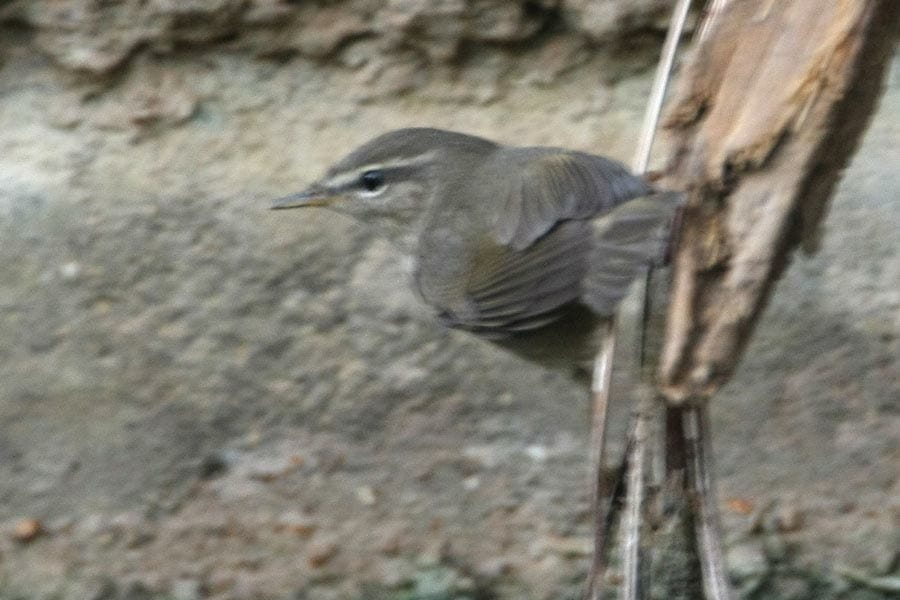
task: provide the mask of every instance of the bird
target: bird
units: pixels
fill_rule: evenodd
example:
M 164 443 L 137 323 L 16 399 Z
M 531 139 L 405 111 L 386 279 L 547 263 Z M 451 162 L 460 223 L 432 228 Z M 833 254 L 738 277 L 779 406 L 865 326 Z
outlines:
M 522 147 L 506 145 L 465 133 L 420 127 L 395 130 L 374 137 L 331 166 L 325 175 L 300 192 L 273 201 L 273 209 L 324 207 L 356 219 L 393 244 L 407 269 L 413 290 L 439 321 L 450 328 L 464 330 L 546 368 L 571 371 L 585 384 L 599 344 L 599 336 L 638 273 L 664 255 L 667 236 L 678 205 L 671 193 L 658 192 L 645 178 L 631 174 L 623 164 L 611 159 L 584 152 L 553 147 Z
M 606 471 L 604 444 L 606 393 L 591 377 L 595 359 L 611 351 L 610 336 L 615 311 L 638 275 L 666 262 L 684 195 L 677 191 L 658 190 L 645 178 L 631 173 L 621 162 L 585 152 L 554 147 L 521 147 L 502 144 L 469 134 L 431 128 L 405 128 L 378 135 L 333 164 L 324 175 L 300 192 L 274 200 L 272 209 L 323 207 L 353 217 L 393 244 L 417 295 L 443 325 L 470 333 L 545 368 L 566 371 L 593 393 L 592 432 L 592 510 L 595 520 L 594 553 L 584 598 L 600 599 L 608 588 L 604 575 L 615 513 L 642 514 L 640 495 L 629 492 L 635 481 L 640 489 L 647 483 L 642 476 L 629 483 L 624 474 L 641 473 L 644 442 L 631 427 L 620 467 L 611 472 Z M 723 565 L 717 545 L 702 542 L 698 536 L 696 565 Z M 622 565 L 628 581 L 637 580 L 640 555 L 628 551 L 633 545 L 622 543 Z M 709 488 L 687 478 L 682 483 L 685 492 L 709 504 Z M 667 446 L 683 448 L 689 442 L 680 429 L 665 430 Z M 630 541 L 640 539 L 640 519 L 620 524 Z M 700 474 L 708 473 L 707 453 L 698 451 Z M 711 598 L 728 599 L 727 585 L 722 583 Z M 637 584 L 626 586 L 629 600 L 639 597 Z

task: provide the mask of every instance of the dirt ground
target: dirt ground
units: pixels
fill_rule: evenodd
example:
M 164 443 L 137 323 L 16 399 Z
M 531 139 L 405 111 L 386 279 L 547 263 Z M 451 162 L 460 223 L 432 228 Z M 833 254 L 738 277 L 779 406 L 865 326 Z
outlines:
M 29 31 L 7 29 L 0 56 L 0 551 L 0 599 L 115 599 L 540 599 L 576 597 L 588 562 L 587 401 L 565 376 L 536 369 L 462 333 L 446 331 L 427 317 L 408 288 L 392 248 L 346 218 L 320 212 L 274 213 L 266 209 L 271 198 L 298 190 L 353 146 L 387 129 L 420 124 L 462 130 L 517 144 L 553 144 L 629 159 L 649 85 L 655 33 L 600 53 L 564 37 L 538 47 L 483 52 L 423 78 L 410 66 L 340 67 L 296 55 L 257 57 L 227 47 L 140 54 L 102 79 L 74 74 L 34 51 Z M 815 257 L 798 259 L 783 278 L 736 377 L 713 405 L 715 448 L 730 568 L 743 598 L 888 599 L 900 576 L 900 168 L 900 59 L 894 59 L 888 92 L 834 200 L 823 248 Z

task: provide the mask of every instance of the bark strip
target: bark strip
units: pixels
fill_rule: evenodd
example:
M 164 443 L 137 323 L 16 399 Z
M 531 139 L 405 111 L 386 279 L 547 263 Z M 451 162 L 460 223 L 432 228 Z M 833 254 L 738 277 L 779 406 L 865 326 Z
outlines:
M 774 285 L 797 246 L 814 251 L 830 196 L 874 112 L 900 28 L 900 3 L 895 0 L 785 0 L 779 1 L 731 0 L 716 20 L 716 25 L 690 54 L 665 124 L 675 140 L 663 184 L 669 189 L 686 190 L 688 197 L 674 259 L 675 275 L 659 372 L 660 391 L 674 404 L 707 399 L 729 379 Z

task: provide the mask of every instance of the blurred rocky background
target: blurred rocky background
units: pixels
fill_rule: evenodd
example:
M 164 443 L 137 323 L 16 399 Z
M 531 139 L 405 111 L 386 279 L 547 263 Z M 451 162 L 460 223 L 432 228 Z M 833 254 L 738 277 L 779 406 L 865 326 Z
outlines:
M 308 0 L 8 0 L 0 3 L 0 598 L 30 599 L 552 599 L 577 597 L 589 550 L 587 401 L 564 377 L 537 370 L 461 333 L 448 332 L 420 313 L 391 248 L 354 223 L 333 214 L 267 212 L 268 199 L 298 190 L 354 145 L 390 128 L 420 124 L 457 129 L 512 143 L 564 145 L 628 159 L 632 152 L 670 0 Z M 712 408 L 730 567 L 743 598 L 876 600 L 896 596 L 900 564 L 900 260 L 897 241 L 900 228 L 900 61 L 895 60 L 887 94 L 835 199 L 822 252 L 793 265 L 779 286 L 741 370 Z

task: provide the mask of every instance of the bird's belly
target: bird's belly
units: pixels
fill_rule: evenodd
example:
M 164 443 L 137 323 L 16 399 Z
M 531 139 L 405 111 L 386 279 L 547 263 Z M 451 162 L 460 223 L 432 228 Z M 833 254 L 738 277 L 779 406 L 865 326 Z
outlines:
M 609 318 L 596 313 L 583 304 L 576 302 L 563 307 L 557 319 L 539 328 L 513 333 L 503 337 L 495 338 L 488 337 L 491 342 L 523 358 L 547 368 L 590 372 L 605 327 L 609 322 Z

